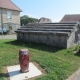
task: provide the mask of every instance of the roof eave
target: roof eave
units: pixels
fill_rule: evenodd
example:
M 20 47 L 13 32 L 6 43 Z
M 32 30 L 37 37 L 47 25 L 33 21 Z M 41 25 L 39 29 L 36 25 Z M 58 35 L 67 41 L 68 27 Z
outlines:
M 20 9 L 21 10 L 12 9 L 0 7 L 2 9 L 6 9 L 15 11 L 24 12 Z

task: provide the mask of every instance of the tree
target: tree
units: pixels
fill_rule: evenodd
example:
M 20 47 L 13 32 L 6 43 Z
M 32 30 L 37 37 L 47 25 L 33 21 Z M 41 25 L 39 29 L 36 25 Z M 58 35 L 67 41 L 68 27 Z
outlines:
M 32 18 L 26 15 L 20 17 L 21 26 L 23 25 L 27 25 L 25 24 L 36 22 L 37 19 L 36 18 Z

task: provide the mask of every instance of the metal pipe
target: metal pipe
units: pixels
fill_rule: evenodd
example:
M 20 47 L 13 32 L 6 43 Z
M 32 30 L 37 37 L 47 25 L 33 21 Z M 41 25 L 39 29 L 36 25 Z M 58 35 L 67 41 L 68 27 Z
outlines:
M 2 15 L 3 11 L 2 13 L 2 7 L 1 9 L 1 20 L 2 32 L 2 40 L 3 38 L 3 13 Z

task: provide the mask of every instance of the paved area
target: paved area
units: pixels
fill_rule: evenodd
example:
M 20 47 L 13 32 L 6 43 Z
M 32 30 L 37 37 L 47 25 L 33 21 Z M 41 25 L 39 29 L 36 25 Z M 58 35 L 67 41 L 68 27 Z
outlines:
M 80 80 L 80 68 L 74 73 L 67 79 L 65 80 Z
M 0 35 L 0 39 L 17 39 L 17 38 L 16 34 L 11 34 L 13 35 L 2 35 L 4 36 Z
M 29 72 L 25 73 L 20 73 L 20 65 L 16 65 L 7 67 L 8 73 L 9 74 L 10 80 L 25 80 L 35 77 L 42 75 L 42 73 L 34 64 L 30 62 L 29 65 Z

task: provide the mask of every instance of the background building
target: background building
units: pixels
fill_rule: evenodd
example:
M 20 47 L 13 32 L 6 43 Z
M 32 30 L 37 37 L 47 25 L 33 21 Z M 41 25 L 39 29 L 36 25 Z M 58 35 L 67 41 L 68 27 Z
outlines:
M 62 18 L 60 22 L 63 22 L 61 23 L 66 22 L 68 22 L 66 23 L 71 22 L 79 22 L 80 20 L 80 14 L 72 14 L 70 15 L 66 15 Z
M 0 0 L 0 27 L 2 28 L 6 28 L 9 32 L 13 32 L 18 28 L 20 27 L 20 13 L 22 10 L 18 7 L 10 0 Z

